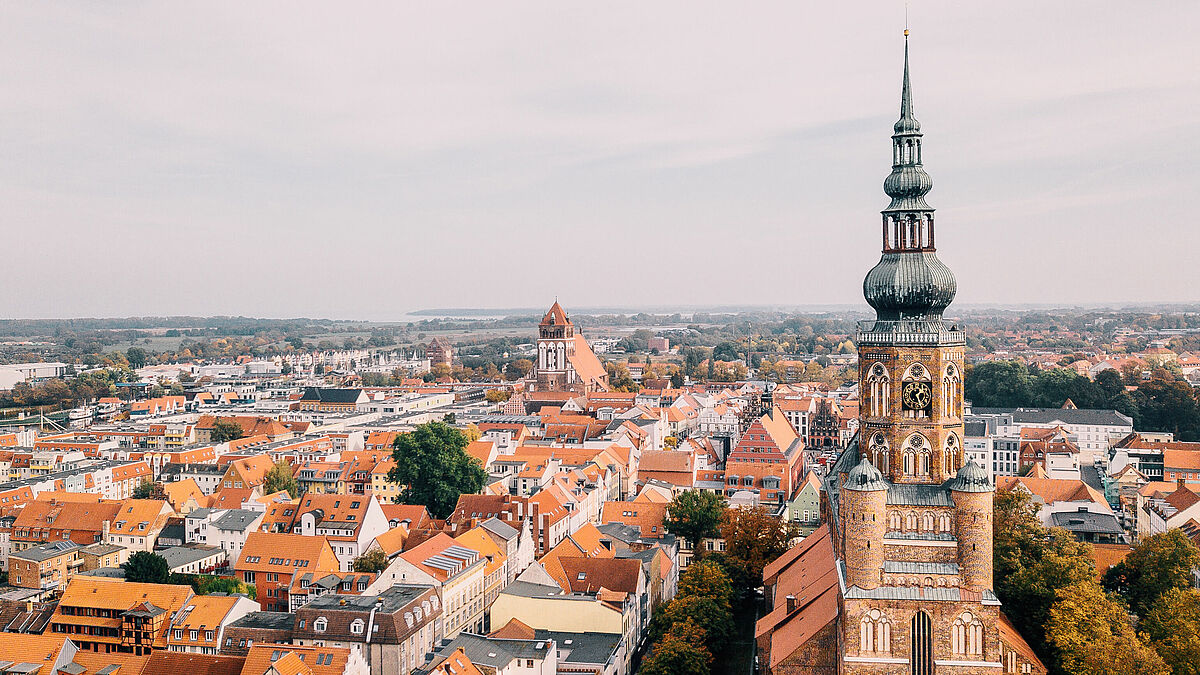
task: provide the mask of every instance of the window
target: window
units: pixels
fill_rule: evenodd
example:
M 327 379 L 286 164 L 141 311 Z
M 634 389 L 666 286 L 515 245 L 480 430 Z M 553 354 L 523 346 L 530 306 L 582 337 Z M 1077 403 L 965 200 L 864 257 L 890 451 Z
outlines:
M 363 634 L 365 626 L 364 622 L 360 619 L 355 619 L 350 625 L 350 632 L 354 634 Z
M 873 609 L 864 613 L 860 626 L 860 651 L 865 652 L 885 653 L 890 652 L 890 620 L 877 609 Z
M 969 612 L 965 612 L 955 620 L 952 629 L 952 648 L 954 653 L 976 656 L 983 656 L 983 627 L 981 621 Z
M 869 393 L 868 402 L 869 414 L 874 417 L 882 417 L 888 414 L 890 394 L 890 379 L 884 366 L 877 362 L 871 369 L 867 382 L 867 389 Z
M 961 383 L 961 379 L 954 364 L 950 364 L 946 368 L 944 372 L 942 387 L 942 415 L 950 417 L 961 417 L 961 412 L 958 403 L 960 399 Z
M 327 620 L 324 616 L 317 618 L 314 622 L 313 628 L 314 632 L 322 633 L 326 631 L 327 627 Z
M 943 451 L 943 467 L 944 473 L 948 476 L 953 476 L 960 468 L 959 463 L 960 451 L 957 436 L 951 433 L 946 439 Z
M 903 452 L 903 462 L 904 474 L 912 476 L 928 476 L 930 472 L 930 463 L 931 449 L 928 441 L 921 433 L 911 435 L 907 440 Z
M 871 440 L 868 453 L 871 463 L 882 473 L 887 474 L 889 470 L 890 460 L 890 453 L 888 444 L 885 436 L 881 433 L 876 433 Z
M 934 662 L 933 656 L 932 622 L 929 615 L 923 611 L 918 611 L 911 622 L 911 634 L 910 671 L 911 675 L 933 675 Z

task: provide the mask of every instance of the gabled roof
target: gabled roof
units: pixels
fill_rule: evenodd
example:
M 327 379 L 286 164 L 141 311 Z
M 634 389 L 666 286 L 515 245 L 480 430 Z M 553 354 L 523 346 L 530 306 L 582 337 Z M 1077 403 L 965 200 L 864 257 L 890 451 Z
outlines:
M 1024 659 L 1043 672 L 1047 670 L 1035 653 L 1001 609 L 998 625 L 1001 641 L 1019 654 Z
M 444 533 L 439 533 L 414 548 L 400 554 L 400 557 L 439 580 L 444 582 L 460 573 L 475 563 L 480 557 L 478 551 L 463 546 Z
M 313 573 L 338 570 L 338 563 L 331 547 L 325 537 L 278 533 L 251 532 L 247 538 L 243 549 L 235 565 L 235 569 L 242 571 L 285 573 L 290 574 L 297 570 Z
M 557 560 L 565 576 L 564 592 L 573 593 L 597 594 L 603 590 L 632 594 L 637 593 L 642 566 L 641 560 L 632 558 L 596 558 L 564 557 Z
M 767 585 L 774 585 L 774 609 L 758 621 L 755 628 L 755 638 L 768 637 L 771 668 L 790 656 L 806 642 L 836 618 L 839 612 L 838 603 L 839 590 L 835 559 L 829 529 L 827 523 L 764 569 L 764 578 Z M 795 598 L 795 607 L 789 610 L 787 596 Z
M 499 639 L 514 639 L 533 640 L 535 637 L 535 630 L 515 617 L 509 620 L 505 625 L 489 633 L 488 637 Z
M 601 518 L 601 523 L 619 523 L 637 528 L 641 536 L 651 538 L 661 537 L 665 532 L 664 522 L 667 515 L 669 504 L 644 501 L 610 501 L 603 504 Z
M 1101 493 L 1080 480 L 1054 479 L 1013 476 L 997 476 L 996 481 L 996 490 L 1010 490 L 1019 485 L 1048 504 L 1063 501 L 1090 501 L 1107 506 L 1107 501 Z
M 1168 447 L 1162 450 L 1163 457 L 1164 469 L 1175 469 L 1191 471 L 1195 471 L 1200 470 L 1200 450 L 1192 449 L 1180 449 Z
M 607 374 L 606 370 L 587 343 L 582 334 L 576 333 L 574 337 L 575 346 L 574 353 L 568 355 L 568 359 L 580 380 L 587 384 L 593 384 L 602 383 Z
M 566 325 L 570 323 L 568 318 L 565 312 L 557 300 L 556 300 L 543 317 L 540 323 L 541 326 L 558 325 Z

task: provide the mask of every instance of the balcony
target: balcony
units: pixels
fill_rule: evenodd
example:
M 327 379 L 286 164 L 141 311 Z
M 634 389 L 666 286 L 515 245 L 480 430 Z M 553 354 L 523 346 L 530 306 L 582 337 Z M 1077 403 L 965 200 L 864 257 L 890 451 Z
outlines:
M 858 321 L 857 343 L 860 347 L 873 345 L 890 346 L 960 346 L 965 344 L 965 338 L 956 320 L 942 321 L 905 321 Z

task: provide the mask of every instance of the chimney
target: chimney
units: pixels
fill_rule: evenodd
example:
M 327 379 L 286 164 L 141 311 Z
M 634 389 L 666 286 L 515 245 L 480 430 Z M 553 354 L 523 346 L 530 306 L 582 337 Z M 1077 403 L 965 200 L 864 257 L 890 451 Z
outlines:
M 796 597 L 790 594 L 786 596 L 786 610 L 788 614 L 794 612 L 797 608 L 798 603 Z

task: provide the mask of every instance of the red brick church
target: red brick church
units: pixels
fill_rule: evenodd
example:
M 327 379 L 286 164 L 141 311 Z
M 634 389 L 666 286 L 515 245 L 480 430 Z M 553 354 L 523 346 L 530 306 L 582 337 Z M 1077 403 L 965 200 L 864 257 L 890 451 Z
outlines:
M 864 280 L 864 294 L 878 317 L 861 325 L 858 335 L 861 398 L 858 433 L 830 470 L 822 485 L 822 526 L 764 570 L 768 612 L 756 625 L 760 667 L 765 674 L 963 675 L 981 673 L 1046 673 L 1044 666 L 1006 618 L 993 588 L 993 487 L 988 472 L 973 461 L 963 462 L 963 331 L 942 316 L 956 294 L 956 280 L 934 249 L 934 210 L 924 200 L 933 183 L 922 166 L 922 132 L 912 110 L 906 37 L 901 113 L 893 134 L 893 168 L 883 185 L 892 203 L 883 211 L 881 259 Z
M 530 391 L 566 391 L 584 393 L 608 390 L 608 377 L 606 369 L 556 300 L 540 322 L 537 344 L 537 360 L 529 378 Z

